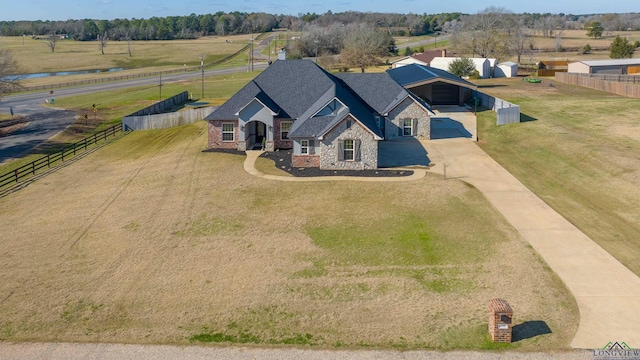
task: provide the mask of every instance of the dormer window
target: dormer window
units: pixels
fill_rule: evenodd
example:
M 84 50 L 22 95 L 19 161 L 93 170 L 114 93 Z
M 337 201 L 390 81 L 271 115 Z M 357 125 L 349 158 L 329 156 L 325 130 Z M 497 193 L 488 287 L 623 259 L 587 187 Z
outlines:
M 316 114 L 315 117 L 326 116 L 336 115 L 339 111 L 344 106 L 341 102 L 336 99 L 333 99 L 330 103 L 326 105 L 323 109 Z

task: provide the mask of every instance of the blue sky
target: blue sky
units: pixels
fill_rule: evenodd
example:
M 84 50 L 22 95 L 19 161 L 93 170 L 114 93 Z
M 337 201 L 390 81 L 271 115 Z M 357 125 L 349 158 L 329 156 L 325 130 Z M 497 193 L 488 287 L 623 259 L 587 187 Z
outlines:
M 189 0 L 185 1 L 177 0 L 0 0 L 0 20 L 59 20 L 92 18 L 90 19 L 141 18 L 187 15 L 191 13 L 199 14 L 214 13 L 218 11 L 265 12 L 275 14 L 290 14 L 295 15 L 308 12 L 323 13 L 328 10 L 339 12 L 351 10 L 364 12 L 423 13 L 434 14 L 448 12 L 474 13 L 489 6 L 503 7 L 514 12 L 542 12 L 574 14 L 640 12 L 637 0 L 617 0 L 613 1 L 591 0 L 531 0 L 527 1 L 515 0 L 495 0 L 491 2 L 480 2 L 468 0 L 429 1 L 419 0 L 397 0 L 393 1 L 371 0 L 312 0 L 308 2 L 303 0 Z

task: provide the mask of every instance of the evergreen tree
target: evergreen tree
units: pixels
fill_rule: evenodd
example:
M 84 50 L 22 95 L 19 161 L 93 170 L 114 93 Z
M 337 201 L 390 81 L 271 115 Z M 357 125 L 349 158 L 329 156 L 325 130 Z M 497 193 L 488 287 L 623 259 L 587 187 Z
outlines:
M 451 62 L 448 68 L 449 72 L 460 77 L 468 77 L 472 75 L 475 69 L 475 66 L 472 60 L 468 58 L 460 58 Z
M 611 45 L 610 52 L 610 58 L 615 59 L 632 58 L 634 50 L 633 44 L 629 43 L 626 37 L 624 38 L 617 35 L 613 41 Z

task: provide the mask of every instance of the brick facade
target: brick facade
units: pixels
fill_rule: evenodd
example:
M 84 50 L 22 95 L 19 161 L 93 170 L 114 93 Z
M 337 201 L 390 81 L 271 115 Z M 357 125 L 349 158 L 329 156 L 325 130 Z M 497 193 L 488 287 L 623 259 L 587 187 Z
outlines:
M 320 156 L 318 155 L 292 155 L 292 166 L 295 167 L 320 167 Z
M 238 149 L 238 120 L 214 120 L 209 122 L 208 129 L 208 137 L 209 141 L 208 146 L 209 148 L 226 149 Z M 234 123 L 234 141 L 222 141 L 222 123 Z
M 378 141 L 374 139 L 374 135 L 366 129 L 359 123 L 349 116 L 326 134 L 320 145 L 320 169 L 343 170 L 352 170 L 377 169 L 378 149 Z M 339 141 L 344 139 L 359 140 L 360 155 L 359 159 L 352 161 L 339 160 Z M 347 127 L 349 121 L 351 126 Z
M 513 311 L 508 302 L 502 299 L 491 299 L 488 306 L 489 310 L 489 332 L 493 341 L 496 342 L 502 342 L 509 343 L 512 341 Z
M 385 126 L 385 140 L 399 140 L 405 138 L 414 138 L 427 140 L 430 139 L 431 124 L 430 123 L 430 115 L 424 108 L 417 104 L 414 100 L 407 98 L 389 113 L 386 119 Z M 403 119 L 417 119 L 417 132 L 416 136 L 403 136 L 400 131 L 403 127 Z
M 290 119 L 279 119 L 275 118 L 274 121 L 273 138 L 274 136 L 274 147 L 277 149 L 289 149 L 293 148 L 293 140 L 281 140 L 281 123 L 284 121 L 289 121 L 294 122 Z

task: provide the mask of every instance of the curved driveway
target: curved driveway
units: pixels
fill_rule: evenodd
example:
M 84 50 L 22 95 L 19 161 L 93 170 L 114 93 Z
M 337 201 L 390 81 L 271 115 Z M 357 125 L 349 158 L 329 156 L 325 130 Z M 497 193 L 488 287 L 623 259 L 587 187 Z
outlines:
M 472 141 L 462 138 L 452 138 L 421 142 L 434 165 L 430 170 L 442 174 L 446 170 L 447 177 L 455 177 L 473 185 L 481 191 L 492 204 L 520 233 L 563 281 L 575 297 L 580 313 L 579 327 L 571 344 L 573 348 L 591 349 L 602 348 L 610 342 L 624 342 L 633 348 L 640 348 L 640 278 L 632 272 L 544 202 L 490 157 Z

